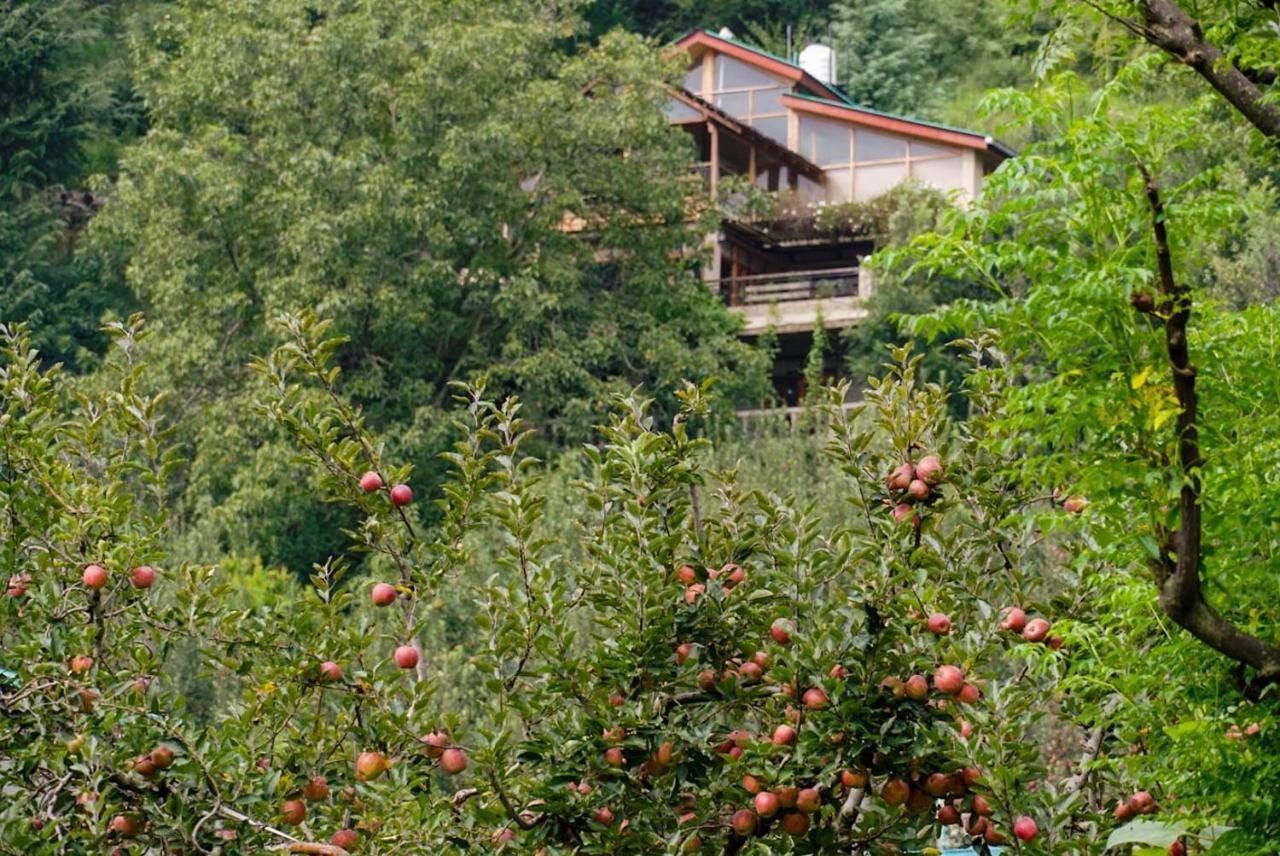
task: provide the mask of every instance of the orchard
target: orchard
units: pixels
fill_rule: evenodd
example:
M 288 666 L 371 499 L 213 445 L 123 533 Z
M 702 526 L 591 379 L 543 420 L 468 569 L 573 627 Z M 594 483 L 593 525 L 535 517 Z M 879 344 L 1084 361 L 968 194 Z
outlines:
M 690 386 L 672 423 L 658 426 L 641 400 L 622 400 L 582 459 L 575 521 L 548 520 L 540 464 L 521 451 L 530 434 L 515 401 L 489 402 L 482 387 L 459 389 L 463 415 L 436 528 L 421 525 L 409 470 L 382 455 L 382 444 L 333 390 L 335 348 L 324 323 L 307 316 L 283 321 L 286 343 L 256 365 L 266 390 L 261 413 L 289 431 L 329 501 L 351 504 L 364 517 L 351 546 L 376 557 L 371 577 L 348 576 L 341 556 L 316 569 L 305 597 L 252 610 L 235 609 L 220 568 L 170 560 L 164 553 L 166 479 L 175 460 L 127 354 L 140 329 L 120 326 L 119 387 L 76 405 L 70 422 L 54 417 L 68 389 L 56 370 L 40 371 L 20 331 L 9 333 L 4 361 L 5 453 L 23 478 L 9 478 L 6 554 L 14 573 L 4 605 L 0 839 L 11 852 L 105 848 L 128 852 L 376 852 L 469 847 L 536 853 L 929 852 L 942 838 L 1029 853 L 1086 853 L 1133 816 L 1160 812 L 1153 794 L 1076 768 L 1050 769 L 1036 743 L 1061 678 L 1072 665 L 1069 601 L 1045 582 L 1077 548 L 1068 513 L 1046 491 L 1005 481 L 968 432 L 983 421 L 949 422 L 941 389 L 919 382 L 907 352 L 855 410 L 823 408 L 827 458 L 847 479 L 845 522 L 832 527 L 820 510 L 739 486 L 731 473 L 711 472 L 697 427 L 708 415 L 703 390 Z M 477 560 L 490 568 L 469 594 L 484 639 L 464 664 L 423 657 L 440 591 Z M 182 694 L 181 653 L 224 691 L 216 710 L 194 707 Z

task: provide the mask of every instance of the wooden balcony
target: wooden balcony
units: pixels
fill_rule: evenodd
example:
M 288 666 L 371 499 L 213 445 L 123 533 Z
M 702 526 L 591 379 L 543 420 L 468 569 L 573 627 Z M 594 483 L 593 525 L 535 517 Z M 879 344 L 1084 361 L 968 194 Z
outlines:
M 826 329 L 850 326 L 866 317 L 867 312 L 861 302 L 869 288 L 867 276 L 858 266 L 832 269 L 743 276 L 709 281 L 708 285 L 721 296 L 722 300 L 744 318 L 743 336 L 759 336 L 771 327 L 778 333 L 811 331 L 820 313 Z

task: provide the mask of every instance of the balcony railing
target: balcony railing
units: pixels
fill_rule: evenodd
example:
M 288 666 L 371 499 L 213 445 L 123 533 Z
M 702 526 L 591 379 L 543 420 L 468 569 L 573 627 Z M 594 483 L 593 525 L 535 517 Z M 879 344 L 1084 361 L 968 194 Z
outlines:
M 805 271 L 741 276 L 709 281 L 709 285 L 729 306 L 746 306 L 795 301 L 859 296 L 859 269 L 854 267 L 814 271 Z

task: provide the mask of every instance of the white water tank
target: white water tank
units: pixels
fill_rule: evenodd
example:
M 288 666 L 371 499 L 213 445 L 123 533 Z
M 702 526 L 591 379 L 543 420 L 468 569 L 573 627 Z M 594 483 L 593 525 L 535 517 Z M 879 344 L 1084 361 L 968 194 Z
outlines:
M 799 54 L 799 64 L 803 70 L 824 84 L 834 84 L 836 80 L 836 58 L 834 50 L 826 45 L 815 43 L 804 48 Z

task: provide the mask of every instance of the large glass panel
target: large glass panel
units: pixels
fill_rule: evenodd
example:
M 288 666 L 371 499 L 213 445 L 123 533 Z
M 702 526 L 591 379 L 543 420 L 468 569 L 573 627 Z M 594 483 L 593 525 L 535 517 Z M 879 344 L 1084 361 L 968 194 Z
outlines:
M 825 191 L 822 184 L 804 174 L 798 175 L 797 194 L 804 201 L 811 202 L 825 199 Z
M 819 165 L 850 163 L 850 151 L 851 129 L 847 125 L 829 120 L 803 116 L 800 120 L 800 145 L 801 153 L 810 160 Z
M 714 104 L 725 112 L 736 117 L 743 117 L 747 115 L 749 104 L 749 92 L 737 92 L 735 93 L 721 93 L 714 96 Z
M 739 88 L 778 85 L 782 83 L 780 79 L 766 73 L 748 64 L 719 53 L 714 59 L 714 87 L 716 91 Z
M 668 120 L 672 122 L 678 122 L 701 119 L 702 114 L 682 101 L 673 97 L 669 99 L 666 107 L 664 113 Z
M 856 132 L 855 150 L 857 162 L 862 162 L 893 159 L 904 159 L 906 155 L 906 139 L 870 130 L 859 128 Z
M 788 121 L 786 116 L 755 119 L 751 124 L 760 132 L 785 146 L 787 142 L 788 128 Z
M 906 163 L 857 167 L 854 185 L 854 198 L 859 201 L 869 200 L 885 192 L 903 180 L 906 176 Z
M 953 156 L 959 153 L 953 148 L 930 144 L 915 140 L 910 141 L 911 158 L 918 158 L 948 156 Z
M 845 202 L 850 200 L 852 170 L 848 168 L 825 170 L 826 199 L 831 202 Z
M 702 95 L 702 82 L 703 70 L 701 60 L 687 73 L 684 82 L 684 88 L 691 93 Z
M 964 189 L 964 179 L 963 158 L 953 157 L 922 161 L 913 161 L 911 168 L 911 174 L 913 178 L 944 191 L 959 189 Z
M 752 93 L 752 114 L 756 115 L 785 112 L 781 102 L 781 96 L 786 90 L 780 87 L 762 90 L 757 90 Z

